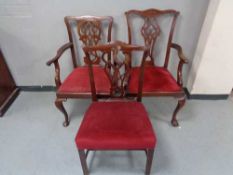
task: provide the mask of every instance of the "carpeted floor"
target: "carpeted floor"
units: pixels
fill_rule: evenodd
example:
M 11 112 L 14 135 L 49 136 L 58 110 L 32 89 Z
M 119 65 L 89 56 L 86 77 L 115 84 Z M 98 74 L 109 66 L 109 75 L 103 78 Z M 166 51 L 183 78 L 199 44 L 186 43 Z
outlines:
M 84 113 L 91 101 L 89 100 L 70 100 L 65 103 L 68 112 L 71 117 L 71 122 L 69 127 L 65 128 L 62 126 L 63 116 L 54 106 L 55 93 L 51 92 L 22 92 L 10 108 L 3 118 L 0 118 L 0 175 L 81 175 L 82 171 L 74 139 Z M 169 121 L 172 113 L 176 105 L 176 100 L 169 98 L 144 98 L 143 102 L 146 106 L 158 138 L 158 142 L 154 157 L 154 160 L 151 174 L 158 175 L 232 175 L 233 155 L 233 99 L 225 100 L 211 101 L 205 100 L 189 100 L 184 108 L 178 115 L 180 122 L 180 128 L 175 128 L 170 125 Z M 112 151 L 102 152 L 98 151 L 90 154 L 88 161 L 90 168 L 90 173 L 94 175 L 143 175 L 145 163 L 145 152 L 129 152 L 125 151 L 117 152 Z

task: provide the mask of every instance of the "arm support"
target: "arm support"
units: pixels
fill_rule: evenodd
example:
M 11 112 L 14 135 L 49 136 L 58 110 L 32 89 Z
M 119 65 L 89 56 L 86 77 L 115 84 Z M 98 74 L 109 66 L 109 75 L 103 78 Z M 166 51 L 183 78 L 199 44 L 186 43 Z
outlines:
M 55 81 L 57 89 L 59 88 L 61 84 L 60 75 L 60 66 L 58 61 L 59 59 L 65 51 L 69 48 L 73 47 L 73 44 L 72 43 L 68 43 L 66 44 L 65 44 L 61 47 L 58 49 L 57 54 L 53 59 L 49 60 L 46 64 L 49 66 L 53 63 L 54 63 L 55 71 Z
M 187 64 L 188 62 L 188 58 L 187 60 L 183 53 L 182 48 L 180 45 L 173 43 L 171 45 L 171 48 L 173 48 L 177 50 L 178 56 L 180 60 L 178 65 L 177 76 L 177 83 L 181 86 L 183 86 L 182 76 L 182 72 L 183 64 Z
M 56 61 L 58 61 L 58 60 L 67 49 L 73 47 L 73 44 L 69 42 L 70 43 L 67 43 L 60 47 L 57 52 L 56 56 L 47 62 L 46 64 L 49 66 Z

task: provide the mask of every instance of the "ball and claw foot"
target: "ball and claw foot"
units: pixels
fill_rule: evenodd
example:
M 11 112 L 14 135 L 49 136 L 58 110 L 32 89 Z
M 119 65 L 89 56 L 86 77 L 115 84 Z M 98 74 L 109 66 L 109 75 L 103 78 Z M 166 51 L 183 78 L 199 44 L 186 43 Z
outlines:
M 63 123 L 63 126 L 66 127 L 68 126 L 70 121 L 69 120 L 68 115 L 63 105 L 63 102 L 67 100 L 66 99 L 58 98 L 57 98 L 55 102 L 56 107 L 61 111 L 59 112 L 62 112 L 64 116 L 65 120 Z
M 172 120 L 171 123 L 173 127 L 178 127 L 179 125 L 178 121 L 176 120 Z
M 64 121 L 63 124 L 64 127 L 68 127 L 70 122 L 71 121 Z
M 177 114 L 185 104 L 185 97 L 184 97 L 180 99 L 179 98 L 178 103 L 174 111 L 172 118 L 171 123 L 173 127 L 178 127 L 179 125 L 179 124 L 176 117 Z

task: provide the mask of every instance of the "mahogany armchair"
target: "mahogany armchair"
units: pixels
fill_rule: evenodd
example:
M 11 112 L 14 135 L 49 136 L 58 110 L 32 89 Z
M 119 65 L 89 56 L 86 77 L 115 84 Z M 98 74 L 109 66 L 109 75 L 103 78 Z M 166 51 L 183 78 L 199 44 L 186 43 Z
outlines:
M 82 50 L 82 46 L 91 46 L 96 45 L 102 43 L 106 43 L 111 41 L 111 32 L 112 28 L 113 18 L 109 16 L 100 17 L 92 16 L 82 16 L 80 17 L 68 16 L 64 18 L 67 29 L 69 38 L 69 42 L 65 44 L 59 49 L 58 48 L 57 54 L 54 58 L 47 62 L 47 66 L 48 65 L 54 64 L 55 68 L 55 81 L 57 90 L 56 93 L 57 99 L 56 97 L 55 103 L 56 107 L 62 112 L 65 118 L 63 125 L 65 127 L 69 125 L 69 120 L 68 115 L 62 103 L 69 98 L 91 98 L 91 88 L 88 76 L 88 67 L 86 64 L 86 59 Z M 110 91 L 110 85 L 107 80 L 108 79 L 105 73 L 103 68 L 98 65 L 98 62 L 96 62 L 96 66 L 94 66 L 93 71 L 97 75 L 95 80 L 96 86 L 96 90 L 98 95 L 109 95 Z M 71 73 L 67 76 L 63 82 L 61 81 L 60 76 L 60 68 L 59 61 L 62 57 L 63 53 L 70 48 L 72 59 L 73 65 L 73 69 Z M 98 59 L 95 52 L 90 53 Z M 78 66 L 78 61 L 81 62 Z M 81 57 L 82 59 L 78 59 Z
M 182 79 L 182 70 L 183 64 L 187 64 L 188 62 L 183 53 L 181 47 L 177 44 L 172 42 L 173 35 L 177 18 L 180 13 L 174 10 L 168 10 L 149 9 L 145 10 L 130 10 L 125 13 L 127 22 L 128 30 L 128 44 L 137 44 L 144 45 L 150 48 L 149 56 L 145 63 L 144 81 L 142 93 L 143 96 L 169 96 L 174 97 L 178 99 L 178 103 L 176 107 L 171 120 L 171 124 L 174 126 L 178 126 L 178 124 L 176 116 L 178 112 L 184 105 L 186 96 L 182 86 L 183 86 Z M 128 91 L 129 95 L 134 95 L 137 91 L 137 85 L 139 80 L 138 75 L 140 71 L 140 66 L 132 66 L 132 71 L 131 76 L 129 80 L 128 87 Z M 171 49 L 175 49 L 178 53 L 179 63 L 178 61 L 177 75 L 177 79 L 174 78 L 172 74 L 169 70 L 169 60 Z M 159 45 L 160 42 L 164 44 L 163 46 Z M 160 63 L 162 59 L 164 62 Z
M 130 45 L 120 42 L 115 42 L 107 45 L 101 45 L 88 47 L 84 47 L 84 50 L 88 59 L 90 81 L 92 92 L 92 103 L 87 110 L 82 121 L 75 139 L 79 154 L 84 175 L 88 175 L 89 173 L 86 160 L 88 155 L 89 150 L 101 150 L 99 151 L 108 150 L 138 150 L 145 151 L 147 158 L 145 175 L 149 175 L 150 173 L 153 157 L 154 150 L 156 142 L 156 138 L 150 121 L 147 113 L 141 101 L 143 78 L 143 65 L 140 70 L 138 84 L 137 101 L 128 101 L 123 97 L 126 95 L 125 90 L 125 82 L 127 82 L 131 72 L 129 62 L 131 52 L 143 52 L 142 66 L 148 54 L 148 49 L 142 46 Z M 91 52 L 98 52 L 99 54 L 98 58 L 105 70 L 106 75 L 111 85 L 110 92 L 111 90 L 111 97 L 105 101 L 99 101 L 99 97 L 96 92 L 97 88 L 95 82 L 96 74 L 94 70 L 94 66 L 95 60 L 91 59 Z M 111 54 L 111 60 L 108 59 Z

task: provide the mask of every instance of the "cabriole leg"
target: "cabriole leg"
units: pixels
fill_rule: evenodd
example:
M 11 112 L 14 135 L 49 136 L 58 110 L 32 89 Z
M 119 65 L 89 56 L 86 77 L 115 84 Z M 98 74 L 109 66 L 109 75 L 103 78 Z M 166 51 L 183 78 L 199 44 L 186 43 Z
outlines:
M 185 102 L 186 100 L 184 96 L 183 98 L 178 100 L 178 103 L 173 113 L 172 120 L 171 119 L 171 124 L 175 127 L 179 126 L 179 124 L 176 117 L 178 112 L 179 112 L 181 108 L 185 105 Z
M 68 115 L 63 105 L 63 102 L 67 100 L 62 98 L 57 98 L 55 102 L 56 107 L 62 112 L 65 118 L 65 121 L 63 122 L 63 126 L 66 127 L 70 124 L 69 123 Z

